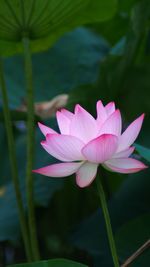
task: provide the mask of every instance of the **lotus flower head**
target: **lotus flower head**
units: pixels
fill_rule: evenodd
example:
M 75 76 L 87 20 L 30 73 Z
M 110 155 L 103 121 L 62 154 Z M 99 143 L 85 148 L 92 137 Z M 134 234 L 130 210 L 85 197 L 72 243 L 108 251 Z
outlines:
M 122 134 L 122 121 L 120 111 L 115 108 L 114 102 L 110 102 L 105 107 L 102 102 L 98 100 L 97 105 L 97 118 L 95 119 L 94 117 L 78 104 L 75 107 L 74 113 L 64 109 L 57 111 L 56 115 L 60 133 L 59 133 L 48 127 L 40 123 L 39 126 L 46 139 L 40 143 L 46 151 L 61 162 L 59 163 L 50 165 L 33 171 L 51 177 L 65 177 L 76 173 L 76 182 L 79 187 L 85 187 L 92 183 L 97 173 L 97 169 L 100 164 L 107 169 L 114 172 L 123 173 L 134 173 L 147 168 L 142 162 L 130 157 L 134 150 L 133 143 L 139 134 L 144 118 L 144 114 L 143 114 L 131 123 L 126 130 Z

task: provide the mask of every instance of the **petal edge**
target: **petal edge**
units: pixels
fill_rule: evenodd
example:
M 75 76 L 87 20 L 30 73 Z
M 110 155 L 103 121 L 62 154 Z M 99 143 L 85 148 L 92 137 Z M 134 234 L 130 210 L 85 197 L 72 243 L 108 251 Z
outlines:
M 76 172 L 80 167 L 83 163 L 82 162 L 78 163 L 70 162 L 72 163 L 68 162 L 70 163 L 63 163 L 53 164 L 42 168 L 36 169 L 38 170 L 33 170 L 32 172 L 40 174 L 51 177 L 64 177 L 69 176 Z
M 115 152 L 117 148 L 118 143 L 118 139 L 117 136 L 110 134 L 104 134 L 92 140 L 86 145 L 83 147 L 82 152 L 82 153 L 87 160 L 94 163 L 102 163 L 111 158 L 112 156 Z
M 147 168 L 147 166 L 141 162 L 135 159 L 131 158 L 121 158 L 119 159 L 112 159 L 108 161 L 106 161 L 104 165 L 106 165 L 106 167 L 107 167 L 111 170 L 115 172 L 122 173 L 126 173 L 126 174 L 130 173 L 134 173 L 138 172 Z

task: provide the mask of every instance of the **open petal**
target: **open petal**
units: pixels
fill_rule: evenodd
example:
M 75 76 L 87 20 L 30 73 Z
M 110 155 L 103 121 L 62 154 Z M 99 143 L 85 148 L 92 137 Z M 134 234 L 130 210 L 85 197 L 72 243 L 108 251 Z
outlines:
M 85 187 L 91 184 L 95 177 L 97 172 L 98 164 L 91 163 L 89 162 L 85 162 L 78 170 L 76 176 L 76 182 L 78 186 L 82 188 L 83 187 Z
M 82 147 L 83 149 L 84 144 L 83 142 L 75 137 L 71 136 L 63 135 L 49 135 L 49 133 L 46 137 L 46 141 L 41 142 L 41 144 L 46 151 L 51 155 L 56 158 L 62 161 L 75 161 L 84 159 L 84 157 L 81 152 Z
M 121 133 L 122 124 L 121 115 L 119 110 L 116 110 L 112 115 L 108 117 L 108 118 L 103 124 L 99 132 L 99 135 L 104 134 L 113 134 L 117 136 L 119 136 Z
M 94 139 L 84 146 L 82 150 L 82 153 L 87 160 L 91 162 L 98 163 L 102 163 L 107 160 L 110 159 L 115 152 L 117 148 L 118 143 L 118 139 L 116 136 L 109 134 L 104 134 Z
M 99 130 L 101 126 L 108 117 L 107 112 L 102 102 L 102 101 L 99 100 L 97 103 L 96 107 L 97 109 L 97 122 L 98 128 Z
M 39 122 L 38 121 L 38 125 L 41 131 L 44 135 L 45 136 L 48 134 L 58 134 L 56 131 L 46 126 Z
M 113 102 L 108 103 L 105 107 L 105 111 L 106 110 L 108 116 L 110 116 L 115 110 L 115 103 Z
M 80 167 L 83 163 L 82 162 L 78 163 L 71 162 L 67 163 L 62 163 L 54 164 L 35 170 L 33 170 L 33 172 L 41 174 L 46 176 L 53 177 L 64 177 L 69 176 L 76 172 Z
M 141 162 L 135 159 L 131 158 L 120 158 L 118 159 L 112 159 L 106 162 L 105 163 L 104 165 L 111 170 L 115 172 L 124 173 L 134 173 L 139 172 L 139 171 L 144 169 L 148 167 L 147 166 Z
M 66 134 L 66 135 L 70 133 L 70 119 L 61 112 L 59 111 L 57 111 L 56 115 L 58 124 L 60 131 L 62 134 Z
M 71 120 L 73 118 L 74 114 L 71 112 L 63 108 L 62 110 L 61 108 L 61 113 L 67 117 L 67 118 Z
M 70 130 L 70 134 L 73 136 L 75 136 L 82 140 L 83 140 L 84 143 L 86 143 L 90 140 L 96 137 L 97 133 L 97 127 L 96 120 L 92 117 L 90 113 L 89 113 L 79 105 L 76 105 L 75 110 L 75 114 L 71 122 Z
M 126 158 L 130 156 L 133 152 L 135 148 L 136 147 L 129 147 L 129 148 L 118 153 L 115 153 L 112 158 Z
M 139 133 L 140 132 L 144 117 L 144 114 L 143 114 L 139 117 L 128 126 L 128 127 L 120 137 L 119 139 L 119 143 L 118 147 L 117 152 L 119 152 L 126 149 L 127 148 L 131 145 L 133 144 L 137 137 Z

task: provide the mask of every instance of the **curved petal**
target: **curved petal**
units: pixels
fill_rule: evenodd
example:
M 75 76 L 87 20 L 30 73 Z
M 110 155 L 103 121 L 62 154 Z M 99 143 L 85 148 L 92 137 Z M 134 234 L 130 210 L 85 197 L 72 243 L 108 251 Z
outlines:
M 96 137 L 97 133 L 97 129 L 96 120 L 92 117 L 90 113 L 89 113 L 79 105 L 76 105 L 75 110 L 75 114 L 72 119 L 70 127 L 70 134 L 73 136 L 75 136 L 82 140 L 85 144 L 86 143 L 90 140 Z
M 90 185 L 95 178 L 97 172 L 98 164 L 91 163 L 89 162 L 85 162 L 78 170 L 76 176 L 76 182 L 78 186 L 82 188 L 87 186 Z
M 111 170 L 115 172 L 124 173 L 134 173 L 139 172 L 139 171 L 144 169 L 148 167 L 147 166 L 141 162 L 135 159 L 131 158 L 122 158 L 118 159 L 112 159 L 104 163 L 106 164 L 103 164 Z
M 108 118 L 103 124 L 99 132 L 99 135 L 104 134 L 113 134 L 117 136 L 119 136 L 121 133 L 122 124 L 121 115 L 119 110 L 116 110 L 112 115 L 108 117 Z
M 98 128 L 99 130 L 101 126 L 107 118 L 108 117 L 107 114 L 106 110 L 102 102 L 102 101 L 99 100 L 96 105 L 97 113 L 97 122 Z
M 139 133 L 141 129 L 144 118 L 144 114 L 143 114 L 139 117 L 128 126 L 128 127 L 123 133 L 120 137 L 119 139 L 119 143 L 118 147 L 117 152 L 119 152 L 126 149 L 127 148 L 132 144 L 133 144 Z
M 136 147 L 129 147 L 129 148 L 118 153 L 115 153 L 112 158 L 126 158 L 130 156 L 133 152 L 135 148 Z
M 41 131 L 44 135 L 45 136 L 48 134 L 58 134 L 56 131 L 46 126 L 39 122 L 38 121 L 38 125 Z
M 66 116 L 67 118 L 71 120 L 73 118 L 74 114 L 71 112 L 63 108 L 63 109 L 60 110 L 62 114 Z
M 113 102 L 109 102 L 111 103 L 108 103 L 105 107 L 106 112 L 109 117 L 115 110 L 115 103 Z
M 80 167 L 83 163 L 82 162 L 78 163 L 73 163 L 75 162 L 71 163 L 70 162 L 68 163 L 62 163 L 54 164 L 35 170 L 33 170 L 33 172 L 47 176 L 52 177 L 64 177 L 69 176 L 76 172 Z
M 57 111 L 56 114 L 56 116 L 58 124 L 60 131 L 62 134 L 66 134 L 66 135 L 70 133 L 70 119 L 67 119 L 69 118 L 62 113 L 63 112 Z
M 82 150 L 82 153 L 87 160 L 91 162 L 98 163 L 102 163 L 107 160 L 110 159 L 115 152 L 117 148 L 118 143 L 118 139 L 116 136 L 109 134 L 104 134 L 94 139 L 84 146 Z
M 84 158 L 84 157 L 81 152 L 82 147 L 83 149 L 84 144 L 83 142 L 75 137 L 71 136 L 63 135 L 52 135 L 48 134 L 46 137 L 46 141 L 41 142 L 41 144 L 46 151 L 51 155 L 56 158 L 62 161 L 72 161 L 83 160 Z

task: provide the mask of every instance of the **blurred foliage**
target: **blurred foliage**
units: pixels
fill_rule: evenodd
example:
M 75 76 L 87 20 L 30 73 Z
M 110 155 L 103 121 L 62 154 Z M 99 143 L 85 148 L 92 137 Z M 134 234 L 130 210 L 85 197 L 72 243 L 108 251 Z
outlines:
M 12 267 L 27 267 L 25 266 L 32 267 L 43 267 L 41 266 L 46 267 L 86 267 L 85 265 L 75 262 L 63 259 L 55 259 L 57 260 L 53 259 L 55 260 L 43 261 L 42 261 L 34 263 L 26 264 L 22 264 L 12 265 Z
M 98 73 L 99 62 L 101 62 L 107 54 L 109 50 L 109 45 L 105 40 L 101 40 L 98 36 L 84 28 L 78 28 L 72 32 L 67 34 L 57 42 L 55 46 L 49 50 L 44 53 L 34 54 L 33 57 L 33 72 L 35 93 L 35 101 L 40 101 L 49 100 L 55 96 L 64 93 L 68 93 L 71 89 L 83 84 L 88 83 L 93 83 L 96 81 Z M 23 60 L 22 56 L 14 56 L 16 57 L 5 58 L 5 72 L 8 91 L 9 100 L 11 108 L 18 108 L 26 98 L 25 86 L 23 70 Z M 79 56 L 79 50 L 82 55 L 82 57 Z
M 136 149 L 142 157 L 148 161 L 149 163 L 150 161 L 150 149 L 144 147 L 140 145 L 137 145 L 136 143 Z
M 136 251 L 149 239 L 149 230 L 150 220 L 150 216 L 149 214 L 143 215 L 133 220 L 129 221 L 121 227 L 119 229 L 117 233 L 116 234 L 116 243 L 118 246 L 118 251 L 121 258 L 123 259 L 127 258 Z M 150 253 L 149 251 L 144 251 L 146 252 L 142 256 L 135 260 L 135 262 L 130 266 L 146 266 L 149 261 Z M 130 236 L 130 244 L 128 241 L 128 236 Z M 137 236 L 137 232 L 138 234 L 138 239 Z M 144 229 L 143 227 L 144 224 Z
M 32 10 L 25 7 L 27 22 L 35 27 L 30 27 L 30 34 L 32 51 L 42 51 L 33 55 L 34 93 L 36 101 L 47 101 L 60 94 L 65 93 L 69 94 L 68 108 L 72 110 L 75 104 L 80 103 L 95 116 L 95 104 L 98 99 L 102 99 L 106 103 L 113 100 L 121 111 L 125 128 L 131 121 L 145 111 L 146 115 L 144 124 L 136 145 L 137 152 L 136 157 L 141 158 L 148 166 L 150 159 L 150 69 L 149 65 L 150 57 L 150 0 L 118 0 L 118 6 L 115 0 L 103 1 L 76 1 L 64 0 L 62 5 L 59 1 L 43 1 L 42 6 L 38 7 L 39 1 L 25 1 L 26 5 L 33 4 L 33 17 L 31 16 Z M 77 188 L 74 176 L 64 179 L 55 179 L 34 175 L 36 213 L 39 242 L 43 259 L 60 257 L 72 259 L 90 266 L 98 267 L 113 266 L 109 252 L 104 223 L 94 182 L 89 188 L 81 189 Z M 121 264 L 144 243 L 149 239 L 150 235 L 149 227 L 150 223 L 150 171 L 146 170 L 140 173 L 131 175 L 125 175 L 110 173 L 103 170 L 103 183 L 107 196 L 120 260 Z M 24 260 L 24 256 L 20 234 L 15 196 L 11 179 L 11 175 L 8 157 L 7 143 L 3 120 L 2 103 L 0 98 L 0 147 L 1 151 L 0 156 L 0 240 L 4 248 L 3 264 L 19 262 Z M 17 110 L 26 100 L 24 81 L 22 54 L 5 58 L 5 74 L 14 129 L 21 187 L 25 211 L 26 209 L 25 182 L 25 174 L 26 156 L 25 152 L 26 142 L 26 113 L 22 113 Z M 0 2 L 0 55 L 13 55 L 22 51 L 20 29 L 13 15 L 5 1 Z M 42 136 L 37 128 L 36 135 L 35 168 L 44 166 L 51 163 L 55 160 L 40 148 L 40 143 Z M 131 266 L 137 267 L 148 267 L 150 260 L 150 251 L 146 250 Z M 13 8 L 20 22 L 22 18 L 17 0 L 13 0 Z M 55 117 L 43 122 L 57 130 Z M 9 258 L 9 246 L 14 250 L 14 256 L 10 262 Z M 54 24 L 50 25 L 51 15 Z M 46 8 L 46 2 L 51 4 Z M 83 27 L 83 23 L 88 25 Z
M 51 1 L 43 0 L 41 4 L 41 0 L 34 1 L 26 0 L 22 5 L 22 1 L 15 0 L 9 1 L 2 0 L 0 3 L 0 40 L 1 38 L 0 47 L 0 55 L 8 55 L 17 53 L 22 52 L 22 48 L 21 41 L 23 36 L 27 34 L 30 37 L 31 41 L 32 50 L 37 52 L 46 49 L 54 44 L 60 36 L 76 27 L 84 24 L 107 20 L 113 16 L 116 10 L 117 4 L 117 0 L 107 0 L 103 1 L 95 0 L 93 1 L 77 0 L 76 1 L 68 0 L 63 1 L 59 0 Z

